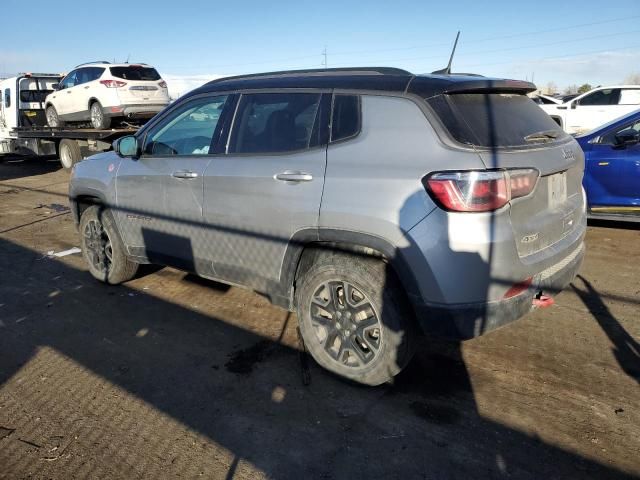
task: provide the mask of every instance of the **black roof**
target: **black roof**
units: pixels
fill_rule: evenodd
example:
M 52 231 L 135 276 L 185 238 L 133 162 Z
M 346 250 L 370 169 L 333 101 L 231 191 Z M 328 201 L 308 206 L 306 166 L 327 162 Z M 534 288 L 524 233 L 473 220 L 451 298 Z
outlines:
M 221 78 L 210 82 L 192 92 L 194 94 L 220 91 L 239 90 L 294 88 L 343 89 L 382 91 L 416 94 L 424 98 L 444 93 L 494 91 L 508 91 L 522 93 L 527 93 L 536 90 L 535 84 L 523 81 L 489 78 L 471 74 L 425 75 L 415 75 L 405 70 L 385 67 L 355 67 L 346 68 L 282 71 Z

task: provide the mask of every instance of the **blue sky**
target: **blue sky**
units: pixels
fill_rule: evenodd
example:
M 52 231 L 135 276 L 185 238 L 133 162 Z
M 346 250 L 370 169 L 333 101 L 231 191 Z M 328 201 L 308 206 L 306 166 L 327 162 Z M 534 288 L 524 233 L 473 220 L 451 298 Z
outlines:
M 553 81 L 560 87 L 588 82 L 593 85 L 619 83 L 630 73 L 640 72 L 640 0 L 616 0 L 614 9 L 600 0 L 516 2 L 502 1 L 381 1 L 355 2 L 326 0 L 322 1 L 241 1 L 229 2 L 145 0 L 74 1 L 2 0 L 0 15 L 4 19 L 0 33 L 0 75 L 24 71 L 64 72 L 81 62 L 92 60 L 143 61 L 153 64 L 167 77 L 205 77 L 282 69 L 322 67 L 322 49 L 327 48 L 329 66 L 383 65 L 401 67 L 417 73 L 425 73 L 445 66 L 456 31 L 460 28 L 462 35 L 454 63 L 454 71 L 468 71 L 494 76 L 533 79 L 541 86 Z

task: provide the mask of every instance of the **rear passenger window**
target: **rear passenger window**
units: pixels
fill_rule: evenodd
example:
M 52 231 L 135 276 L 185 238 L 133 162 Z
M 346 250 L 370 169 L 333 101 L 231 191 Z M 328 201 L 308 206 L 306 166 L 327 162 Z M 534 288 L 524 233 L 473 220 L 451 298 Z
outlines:
M 321 95 L 312 93 L 262 93 L 260 94 L 244 94 L 241 99 L 232 133 L 229 151 L 233 153 L 273 153 L 293 151 L 310 148 L 312 134 L 318 113 Z
M 360 106 L 359 97 L 354 95 L 334 95 L 331 130 L 331 141 L 336 141 L 354 136 L 360 131 Z

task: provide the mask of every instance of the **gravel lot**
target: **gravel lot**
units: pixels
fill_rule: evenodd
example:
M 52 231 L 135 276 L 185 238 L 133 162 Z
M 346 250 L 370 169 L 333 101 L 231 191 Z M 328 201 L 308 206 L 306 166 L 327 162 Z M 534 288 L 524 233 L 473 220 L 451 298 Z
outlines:
M 590 225 L 587 237 L 588 254 L 579 279 L 557 298 L 554 307 L 536 311 L 517 323 L 463 344 L 424 339 L 415 360 L 393 385 L 375 388 L 357 387 L 327 373 L 300 354 L 293 317 L 256 294 L 224 286 L 168 268 L 148 268 L 126 286 L 106 287 L 90 278 L 79 254 L 52 259 L 45 255 L 79 245 L 66 198 L 68 174 L 55 161 L 4 162 L 0 166 L 0 478 L 327 478 L 621 478 L 640 475 L 640 228 L 615 224 Z

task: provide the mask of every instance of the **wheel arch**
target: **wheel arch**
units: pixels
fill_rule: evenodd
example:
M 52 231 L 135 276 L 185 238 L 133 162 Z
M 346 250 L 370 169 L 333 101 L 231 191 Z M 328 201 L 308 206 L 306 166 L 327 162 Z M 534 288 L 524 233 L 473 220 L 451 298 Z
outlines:
M 94 103 L 98 103 L 101 105 L 102 105 L 99 100 L 95 97 L 92 97 L 88 99 L 87 109 L 90 110 L 90 109 L 93 104 Z
M 79 193 L 69 197 L 72 212 L 76 226 L 77 228 L 79 225 L 80 219 L 84 211 L 88 208 L 94 205 L 106 206 L 107 203 L 103 196 L 95 192 L 87 192 L 85 193 Z
M 313 265 L 314 254 L 323 250 L 336 251 L 371 258 L 376 258 L 388 264 L 401 283 L 406 293 L 410 296 L 418 292 L 418 284 L 408 263 L 396 248 L 387 240 L 377 236 L 360 232 L 332 229 L 311 229 L 297 232 L 289 242 L 281 269 L 280 282 L 283 292 L 289 301 L 289 307 L 292 311 L 295 307 L 295 296 L 296 280 Z

